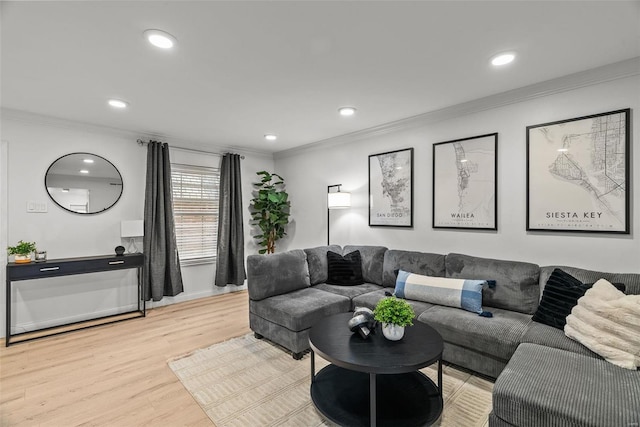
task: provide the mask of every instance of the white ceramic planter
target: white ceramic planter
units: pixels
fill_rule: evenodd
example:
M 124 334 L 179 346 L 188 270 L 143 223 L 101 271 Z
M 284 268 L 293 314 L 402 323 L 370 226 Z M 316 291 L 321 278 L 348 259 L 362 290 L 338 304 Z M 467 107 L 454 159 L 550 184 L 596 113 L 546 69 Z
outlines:
M 27 263 L 31 262 L 31 254 L 25 255 L 19 255 L 17 254 L 13 257 L 15 257 L 15 263 Z
M 382 331 L 385 338 L 392 341 L 397 341 L 403 338 L 404 332 L 405 327 L 389 323 L 382 323 Z

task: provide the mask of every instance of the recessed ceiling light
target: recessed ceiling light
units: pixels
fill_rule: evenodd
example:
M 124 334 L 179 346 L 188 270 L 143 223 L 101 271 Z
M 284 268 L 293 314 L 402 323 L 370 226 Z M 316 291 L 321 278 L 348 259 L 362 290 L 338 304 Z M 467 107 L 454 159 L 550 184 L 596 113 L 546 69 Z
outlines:
M 94 163 L 94 160 L 93 159 L 85 158 L 87 159 L 83 159 L 84 164 L 85 163 L 89 163 L 90 164 Z
M 109 101 L 108 99 L 108 104 L 113 107 L 116 108 L 122 109 L 126 108 L 129 104 L 125 101 L 117 99 L 110 99 Z
M 277 138 L 277 136 L 273 134 L 265 134 L 264 137 L 266 140 L 271 141 L 275 141 Z
M 491 60 L 491 64 L 495 66 L 502 66 L 510 63 L 514 61 L 515 57 L 515 53 L 509 52 L 508 53 L 504 53 L 494 56 Z
M 88 174 L 89 172 L 88 170 L 84 169 L 83 169 L 79 171 L 80 173 L 84 174 Z
M 356 108 L 352 107 L 342 107 L 338 110 L 341 116 L 351 116 L 355 114 L 356 110 Z
M 468 159 L 461 159 L 460 161 L 461 163 L 465 163 L 468 162 Z
M 166 32 L 159 30 L 154 29 L 150 29 L 143 32 L 144 36 L 152 45 L 164 49 L 171 49 L 177 42 L 176 38 L 170 34 Z
M 568 148 L 560 148 L 556 151 L 561 152 L 568 152 Z

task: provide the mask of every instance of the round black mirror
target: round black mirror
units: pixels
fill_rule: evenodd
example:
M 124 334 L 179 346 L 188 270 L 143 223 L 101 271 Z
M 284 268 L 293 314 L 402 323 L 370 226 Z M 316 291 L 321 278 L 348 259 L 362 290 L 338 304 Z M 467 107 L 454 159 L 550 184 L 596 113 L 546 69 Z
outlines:
M 122 176 L 114 165 L 102 157 L 88 153 L 72 153 L 61 157 L 51 164 L 45 175 L 45 187 L 52 200 L 59 206 L 71 212 L 83 214 L 93 214 L 103 212 L 115 205 L 122 195 L 123 187 Z

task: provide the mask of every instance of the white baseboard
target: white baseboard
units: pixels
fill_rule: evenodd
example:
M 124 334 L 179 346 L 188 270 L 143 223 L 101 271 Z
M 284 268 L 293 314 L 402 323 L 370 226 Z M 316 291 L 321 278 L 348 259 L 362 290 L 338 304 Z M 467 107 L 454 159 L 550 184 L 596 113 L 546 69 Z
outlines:
M 216 287 L 212 285 L 214 287 L 208 290 L 194 293 L 184 293 L 180 294 L 175 297 L 165 297 L 161 300 L 156 302 L 152 301 L 147 302 L 147 308 L 155 308 L 182 302 L 218 295 L 245 290 L 247 289 L 246 284 L 241 286 L 230 285 L 223 287 Z

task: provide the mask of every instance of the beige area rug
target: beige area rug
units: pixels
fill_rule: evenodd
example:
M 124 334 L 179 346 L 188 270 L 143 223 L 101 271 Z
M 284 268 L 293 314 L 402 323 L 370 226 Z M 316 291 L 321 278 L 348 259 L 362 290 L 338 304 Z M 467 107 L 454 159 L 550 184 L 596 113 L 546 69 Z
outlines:
M 302 360 L 296 361 L 289 354 L 266 340 L 257 340 L 250 334 L 202 349 L 169 362 L 169 366 L 217 427 L 236 426 L 290 426 L 294 427 L 333 426 L 331 422 L 324 420 L 314 407 L 310 397 L 310 357 L 307 353 Z M 444 412 L 435 426 L 474 427 L 488 426 L 487 418 L 491 410 L 492 382 L 450 366 L 443 366 L 444 398 Z M 433 380 L 437 382 L 437 364 L 421 370 Z M 327 365 L 326 361 L 316 356 L 316 372 Z

